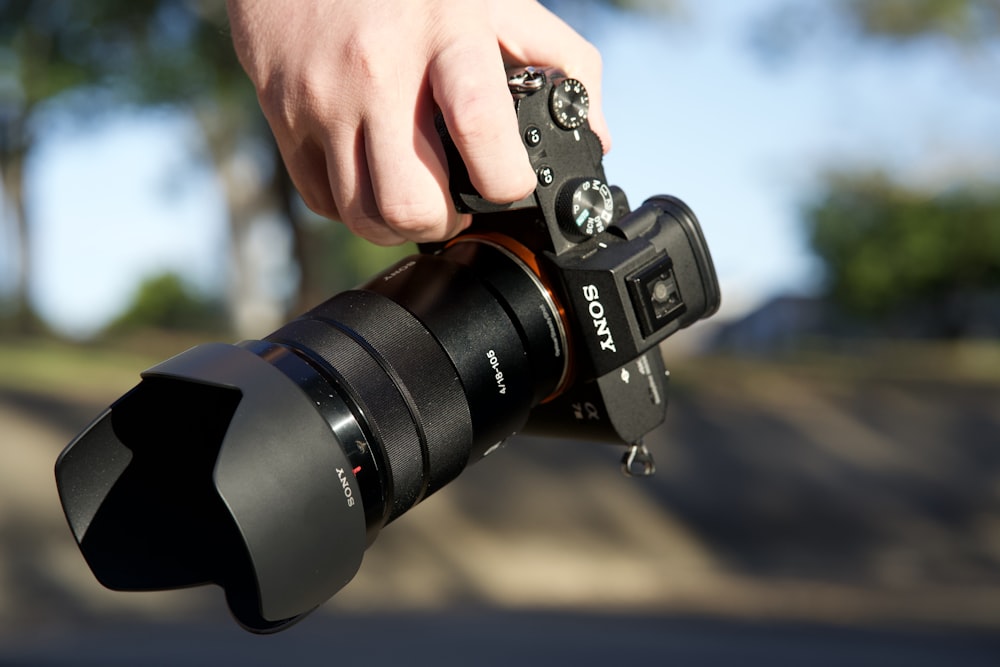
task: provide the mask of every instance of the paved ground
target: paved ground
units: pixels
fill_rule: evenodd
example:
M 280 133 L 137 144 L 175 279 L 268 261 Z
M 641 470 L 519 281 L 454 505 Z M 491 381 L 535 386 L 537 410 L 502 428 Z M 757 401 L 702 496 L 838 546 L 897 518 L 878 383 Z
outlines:
M 754 622 L 721 618 L 683 618 L 655 615 L 603 615 L 575 612 L 477 610 L 462 612 L 381 613 L 370 615 L 325 614 L 275 637 L 255 637 L 220 622 L 97 625 L 46 644 L 16 645 L 0 650 L 0 663 L 9 667 L 71 665 L 75 667 L 163 667 L 301 665 L 431 665 L 443 667 L 530 665 L 563 665 L 603 667 L 610 665 L 682 665 L 686 667 L 805 665 L 812 667 L 995 667 L 1000 655 L 1000 639 L 982 633 L 876 629 L 783 622 Z
M 650 440 L 660 469 L 652 480 L 627 480 L 617 472 L 618 449 L 591 445 L 519 438 L 385 530 L 368 554 L 356 581 L 313 616 L 277 638 L 253 638 L 229 624 L 220 593 L 211 589 L 151 594 L 122 594 L 105 591 L 89 576 L 59 511 L 51 472 L 62 445 L 114 395 L 65 396 L 0 388 L 0 664 L 100 664 L 204 664 L 230 654 L 240 663 L 313 662 L 337 656 L 354 665 L 362 655 L 375 665 L 402 657 L 416 664 L 550 663 L 562 656 L 576 664 L 604 664 L 618 656 L 684 664 L 1000 664 L 1000 385 L 929 373 L 860 373 L 829 366 L 773 366 L 701 359 L 676 370 L 669 423 Z

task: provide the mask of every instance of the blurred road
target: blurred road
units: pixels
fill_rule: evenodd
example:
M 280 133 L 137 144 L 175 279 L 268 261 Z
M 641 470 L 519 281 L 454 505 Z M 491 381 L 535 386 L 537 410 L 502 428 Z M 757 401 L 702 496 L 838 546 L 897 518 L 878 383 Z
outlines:
M 599 664 L 628 659 L 687 664 L 1000 664 L 1000 384 L 941 375 L 847 371 L 839 365 L 785 366 L 698 358 L 675 370 L 668 424 L 648 441 L 659 465 L 654 479 L 628 480 L 619 474 L 617 447 L 517 438 L 381 533 L 354 582 L 309 619 L 277 637 L 254 638 L 233 626 L 217 589 L 148 594 L 106 592 L 92 579 L 64 523 L 55 493 L 51 466 L 63 445 L 117 394 L 68 397 L 0 386 L 0 665 L 27 664 L 310 664 L 314 662 L 448 664 L 552 663 Z

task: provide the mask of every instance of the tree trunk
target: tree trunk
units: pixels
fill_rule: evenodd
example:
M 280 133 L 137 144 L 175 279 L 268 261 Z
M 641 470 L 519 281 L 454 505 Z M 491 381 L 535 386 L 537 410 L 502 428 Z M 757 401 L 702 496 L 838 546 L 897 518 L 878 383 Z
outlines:
M 304 214 L 295 205 L 297 192 L 287 171 L 276 143 L 272 140 L 273 169 L 271 187 L 276 197 L 279 214 L 287 221 L 291 240 L 291 256 L 298 268 L 299 278 L 294 302 L 290 304 L 289 315 L 296 315 L 306 311 L 323 301 L 327 296 L 318 281 L 312 254 L 307 250 L 310 246 L 310 237 Z
M 239 336 L 259 336 L 263 330 L 271 331 L 285 321 L 287 305 L 262 283 L 258 256 L 254 256 L 252 239 L 256 226 L 277 215 L 289 229 L 287 214 L 292 200 L 281 191 L 278 177 L 264 178 L 261 172 L 267 170 L 252 159 L 258 153 L 246 147 L 260 139 L 246 129 L 247 118 L 237 119 L 240 111 L 223 107 L 202 110 L 197 116 L 226 198 L 230 239 L 230 281 L 228 299 L 232 325 Z M 275 171 L 282 169 L 279 164 L 274 166 Z
M 37 333 L 41 330 L 41 324 L 32 307 L 30 299 L 31 269 L 31 245 L 30 228 L 24 196 L 24 162 L 26 154 L 26 148 L 24 144 L 24 120 L 19 118 L 8 122 L 4 129 L 3 145 L 0 145 L 0 169 L 3 181 L 4 199 L 8 204 L 8 210 L 11 217 L 11 228 L 16 240 L 16 249 L 13 256 L 17 266 L 14 278 L 13 309 L 12 320 L 14 333 L 27 335 Z

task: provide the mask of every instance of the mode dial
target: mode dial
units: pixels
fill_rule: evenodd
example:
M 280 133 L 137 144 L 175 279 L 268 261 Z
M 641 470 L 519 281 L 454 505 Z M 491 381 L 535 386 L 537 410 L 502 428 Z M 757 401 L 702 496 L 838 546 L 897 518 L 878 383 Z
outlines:
M 556 213 L 561 229 L 568 238 L 577 241 L 585 239 L 604 231 L 613 222 L 615 203 L 609 186 L 599 179 L 572 179 L 560 191 L 556 206 Z
M 550 112 L 555 123 L 560 127 L 566 130 L 573 130 L 579 128 L 588 117 L 589 107 L 589 99 L 587 91 L 581 82 L 575 79 L 568 78 L 554 86 L 551 91 L 549 100 Z

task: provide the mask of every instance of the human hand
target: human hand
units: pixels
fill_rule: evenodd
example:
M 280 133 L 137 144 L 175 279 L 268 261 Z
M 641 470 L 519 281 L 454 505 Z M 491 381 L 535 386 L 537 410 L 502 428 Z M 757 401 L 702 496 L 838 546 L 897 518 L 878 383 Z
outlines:
M 479 193 L 497 203 L 516 201 L 531 193 L 537 182 L 520 137 L 515 113 L 506 83 L 505 64 L 555 66 L 586 84 L 591 102 L 590 123 L 607 152 L 611 140 L 601 109 L 601 59 L 596 49 L 535 0 L 296 0 L 226 0 L 237 55 L 253 82 L 291 178 L 308 206 L 318 214 L 343 221 L 355 233 L 380 245 L 446 240 L 468 225 L 469 216 L 457 214 L 449 194 L 447 160 L 433 121 L 438 107 Z

